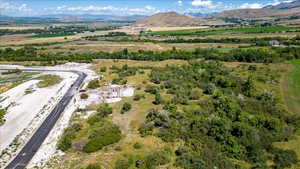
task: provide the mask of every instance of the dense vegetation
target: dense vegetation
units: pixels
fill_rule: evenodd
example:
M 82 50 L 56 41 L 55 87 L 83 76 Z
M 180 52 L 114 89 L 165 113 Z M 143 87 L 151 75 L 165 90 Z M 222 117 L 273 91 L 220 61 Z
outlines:
M 192 51 L 188 50 L 178 50 L 174 47 L 172 50 L 164 51 L 148 51 L 140 50 L 136 52 L 129 52 L 126 48 L 122 51 L 110 53 L 106 52 L 100 52 L 85 54 L 73 54 L 69 55 L 55 54 L 45 54 L 39 53 L 36 48 L 26 46 L 26 47 L 18 49 L 14 49 L 8 48 L 0 50 L 0 61 L 40 61 L 49 62 L 66 61 L 89 62 L 95 59 L 123 59 L 140 60 L 159 61 L 171 59 L 184 59 L 182 60 L 199 59 L 211 60 L 228 61 L 251 62 L 270 63 L 279 62 L 296 59 L 300 58 L 300 47 L 274 47 L 254 48 L 238 49 L 234 49 L 228 52 L 225 52 L 214 49 L 202 49 L 198 48 Z
M 263 26 L 259 27 L 240 27 L 226 28 L 206 29 L 200 29 L 186 30 L 166 31 L 160 31 L 147 33 L 145 33 L 149 35 L 170 36 L 202 36 L 215 35 L 227 33 L 244 33 L 248 34 L 253 33 L 273 33 L 287 31 L 296 31 L 299 29 L 298 28 L 282 26 Z
M 215 168 L 229 169 L 242 167 L 231 159 L 245 161 L 253 166 L 253 168 L 281 168 L 290 167 L 297 162 L 297 157 L 294 151 L 280 149 L 272 145 L 275 142 L 290 140 L 299 126 L 299 117 L 290 114 L 282 105 L 280 96 L 277 91 L 272 89 L 272 85 L 278 83 L 279 79 L 279 73 L 266 67 L 250 66 L 241 66 L 234 69 L 224 67 L 221 63 L 212 61 L 213 62 L 193 62 L 188 65 L 180 66 L 169 66 L 162 68 L 153 68 L 150 78 L 155 85 L 149 86 L 145 91 L 155 95 L 163 93 L 167 93 L 168 97 L 164 94 L 162 97 L 163 110 L 159 109 L 154 109 L 150 111 L 146 118 L 146 123 L 142 125 L 139 130 L 142 136 L 152 135 L 156 135 L 166 142 L 176 142 L 180 140 L 185 143 L 175 150 L 176 158 L 175 164 L 180 167 L 186 169 Z M 195 95 L 196 91 L 202 91 Z M 274 161 L 270 165 L 268 161 Z
M 4 117 L 6 113 L 6 110 L 4 109 L 0 109 L 0 127 L 3 123 L 4 125 L 5 120 Z
M 58 149 L 63 150 L 61 151 L 66 151 L 72 148 L 82 151 L 88 153 L 94 152 L 100 150 L 104 147 L 111 144 L 118 142 L 121 138 L 121 132 L 117 126 L 107 119 L 107 116 L 112 113 L 112 108 L 105 104 L 100 106 L 99 106 L 96 113 L 90 116 L 84 124 L 82 124 L 82 119 L 80 122 L 72 124 L 71 126 L 66 129 L 63 135 L 60 139 L 58 145 Z M 79 139 L 80 141 L 74 142 Z
M 249 44 L 253 46 L 270 46 L 274 45 L 270 42 L 275 41 L 280 45 L 290 46 L 294 45 L 295 46 L 299 46 L 300 44 L 300 37 L 298 36 L 293 38 L 279 37 L 273 37 L 253 38 L 223 38 L 219 39 L 207 38 L 201 38 L 186 39 L 180 38 L 164 40 L 147 39 L 149 38 L 144 39 L 138 38 L 140 39 L 135 39 L 133 38 L 129 39 L 128 37 L 120 39 L 103 39 L 107 41 L 118 42 L 142 42 L 163 43 L 169 43 L 167 44 L 176 43 L 220 43 L 225 44 L 223 43 L 236 44 Z M 99 40 L 94 38 L 93 40 Z
M 0 36 L 3 35 L 22 34 L 28 34 L 33 33 L 37 35 L 31 37 L 37 38 L 40 37 L 51 37 L 62 36 L 73 35 L 76 33 L 82 33 L 88 31 L 92 32 L 96 31 L 109 30 L 113 30 L 119 27 L 113 26 L 102 27 L 96 28 L 98 27 L 92 28 L 91 28 L 87 26 L 75 25 L 72 25 L 68 26 L 58 26 L 60 27 L 54 26 L 50 26 L 44 29 L 35 29 L 17 30 L 1 29 L 0 32 Z
M 16 74 L 17 73 L 18 74 L 23 72 L 19 69 L 12 69 L 14 70 L 10 70 L 0 73 L 3 75 Z

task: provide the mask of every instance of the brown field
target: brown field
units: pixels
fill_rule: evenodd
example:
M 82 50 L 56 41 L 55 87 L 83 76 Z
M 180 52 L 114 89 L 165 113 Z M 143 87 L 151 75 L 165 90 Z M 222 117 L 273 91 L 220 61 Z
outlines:
M 113 52 L 122 50 L 126 48 L 130 51 L 147 50 L 161 51 L 166 50 L 170 50 L 174 47 L 178 48 L 176 49 L 192 50 L 195 48 L 219 48 L 217 47 L 226 48 L 237 48 L 241 45 L 246 45 L 248 44 L 244 44 L 214 43 L 176 43 L 172 44 L 164 43 L 139 42 L 119 42 L 97 41 L 93 42 L 85 41 L 75 41 L 71 42 L 67 42 L 63 44 L 59 44 L 47 46 L 45 46 L 46 50 L 41 52 L 53 52 L 74 53 L 78 53 L 95 52 L 102 51 L 109 52 Z
M 206 26 L 192 26 L 188 27 L 148 27 L 144 28 L 147 30 L 156 31 L 168 31 L 183 30 L 189 30 L 196 29 L 200 29 L 209 28 Z
M 6 44 L 13 44 L 24 41 L 28 40 L 28 36 L 32 36 L 34 34 L 16 34 L 12 35 L 6 35 L 0 36 L 0 39 L 1 45 L 8 43 Z
M 21 30 L 36 29 L 44 29 L 44 27 L 40 26 L 0 26 L 0 30 L 6 29 L 11 30 Z
M 7 40 L 7 38 L 2 38 L 0 47 L 18 46 L 26 45 L 31 44 L 44 43 L 61 42 L 66 42 L 79 39 L 81 38 L 77 36 L 68 36 L 66 40 L 65 37 L 59 37 L 43 38 L 24 38 L 24 35 L 23 37 L 19 37 L 19 38 L 23 38 L 25 39 L 20 40 L 12 41 Z M 17 36 L 15 35 L 7 35 L 10 36 Z

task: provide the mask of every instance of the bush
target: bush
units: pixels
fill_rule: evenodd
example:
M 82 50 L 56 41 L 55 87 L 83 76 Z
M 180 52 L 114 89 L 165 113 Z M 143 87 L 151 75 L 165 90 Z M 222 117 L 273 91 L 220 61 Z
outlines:
M 93 79 L 95 80 L 91 80 L 88 85 L 87 88 L 90 89 L 95 89 L 100 87 L 100 83 L 99 79 Z
M 134 143 L 133 147 L 134 149 L 138 149 L 142 148 L 142 144 L 141 144 L 137 142 L 135 143 Z
M 155 169 L 157 166 L 164 165 L 170 162 L 171 161 L 169 156 L 167 152 L 163 151 L 157 151 L 159 152 L 155 152 L 145 157 L 145 163 L 144 161 L 145 168 L 150 169 Z
M 154 99 L 153 104 L 158 105 L 162 103 L 163 101 L 163 100 L 160 94 L 159 93 L 158 91 L 155 95 L 155 101 Z
M 121 138 L 121 132 L 119 129 L 119 127 L 113 124 L 109 125 L 106 125 L 102 128 L 98 130 L 93 132 L 91 136 L 89 137 L 90 139 L 87 143 L 83 148 L 83 151 L 87 153 L 95 152 L 96 151 L 100 150 L 105 146 L 118 142 Z
M 89 97 L 88 94 L 82 93 L 80 96 L 81 99 L 87 99 Z
M 104 117 L 108 116 L 108 115 L 113 113 L 113 111 L 112 107 L 111 107 L 107 104 L 102 104 L 104 105 L 100 105 L 97 109 L 97 113 L 101 115 L 100 116 Z
M 123 104 L 123 106 L 121 112 L 122 114 L 129 111 L 130 109 L 131 111 L 132 105 L 130 103 L 126 102 Z
M 141 136 L 144 137 L 151 135 L 152 135 L 154 127 L 150 125 L 144 124 L 140 126 L 138 130 Z
M 102 169 L 102 168 L 99 164 L 93 163 L 95 164 L 90 164 L 85 168 L 88 169 Z
M 275 155 L 274 160 L 276 164 L 276 167 L 273 168 L 290 168 L 292 165 L 297 163 L 298 161 L 298 160 L 297 156 L 295 152 L 290 150 L 277 150 L 276 154 Z
M 66 129 L 65 129 L 64 133 L 61 137 L 57 145 L 57 148 L 63 151 L 66 151 L 71 148 L 72 144 L 72 139 L 76 138 L 75 137 L 77 132 L 80 131 L 82 126 L 80 124 L 76 123 L 74 124 Z
M 147 86 L 146 87 L 145 92 L 152 94 L 155 94 L 159 92 L 159 91 L 158 87 L 149 85 Z
M 107 68 L 105 67 L 101 67 L 100 70 L 100 72 L 106 72 L 107 70 Z
M 145 98 L 145 96 L 141 94 L 136 94 L 138 95 L 135 95 L 133 99 L 134 101 L 138 101 Z
M 129 169 L 131 165 L 130 161 L 128 160 L 122 159 L 118 159 L 115 164 L 115 169 Z
M 211 83 L 209 84 L 208 85 L 204 90 L 205 95 L 206 94 L 211 94 L 209 95 L 213 94 L 216 89 L 216 88 L 215 84 Z
M 3 123 L 4 125 L 5 120 L 4 117 L 6 113 L 6 110 L 4 109 L 0 109 L 0 127 Z
M 5 72 L 0 73 L 3 75 L 14 74 L 18 74 L 23 72 L 19 69 L 12 69 L 14 70 L 9 70 Z

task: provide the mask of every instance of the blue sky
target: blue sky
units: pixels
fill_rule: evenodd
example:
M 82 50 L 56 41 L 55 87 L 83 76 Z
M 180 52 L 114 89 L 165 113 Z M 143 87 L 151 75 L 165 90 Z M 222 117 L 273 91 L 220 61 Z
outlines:
M 101 14 L 122 16 L 127 15 L 151 15 L 160 12 L 175 11 L 181 13 L 197 12 L 206 13 L 217 12 L 234 9 L 243 8 L 261 8 L 266 5 L 277 4 L 281 2 L 288 2 L 292 0 L 0 0 L 0 14 L 14 16 L 33 16 L 53 14 L 93 14 L 97 15 Z

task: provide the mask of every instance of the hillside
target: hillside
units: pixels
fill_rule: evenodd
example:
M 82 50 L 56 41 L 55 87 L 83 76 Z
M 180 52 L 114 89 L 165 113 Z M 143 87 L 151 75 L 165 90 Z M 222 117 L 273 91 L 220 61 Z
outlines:
M 295 23 L 300 16 L 300 0 L 298 0 L 293 2 L 287 3 L 283 3 L 273 6 L 267 6 L 261 9 L 240 9 L 225 11 L 216 16 L 217 18 L 228 19 L 237 19 L 252 20 L 269 21 L 273 21 L 277 23 Z
M 185 15 L 181 15 L 175 12 L 170 12 L 166 13 L 159 13 L 144 19 L 140 21 L 138 21 L 136 25 L 141 26 L 199 26 L 203 20 L 204 19 L 197 18 L 193 18 L 195 17 Z
M 300 6 L 300 0 L 298 0 L 291 2 L 287 2 L 276 5 L 270 5 L 263 8 L 265 9 L 286 9 L 299 8 Z

